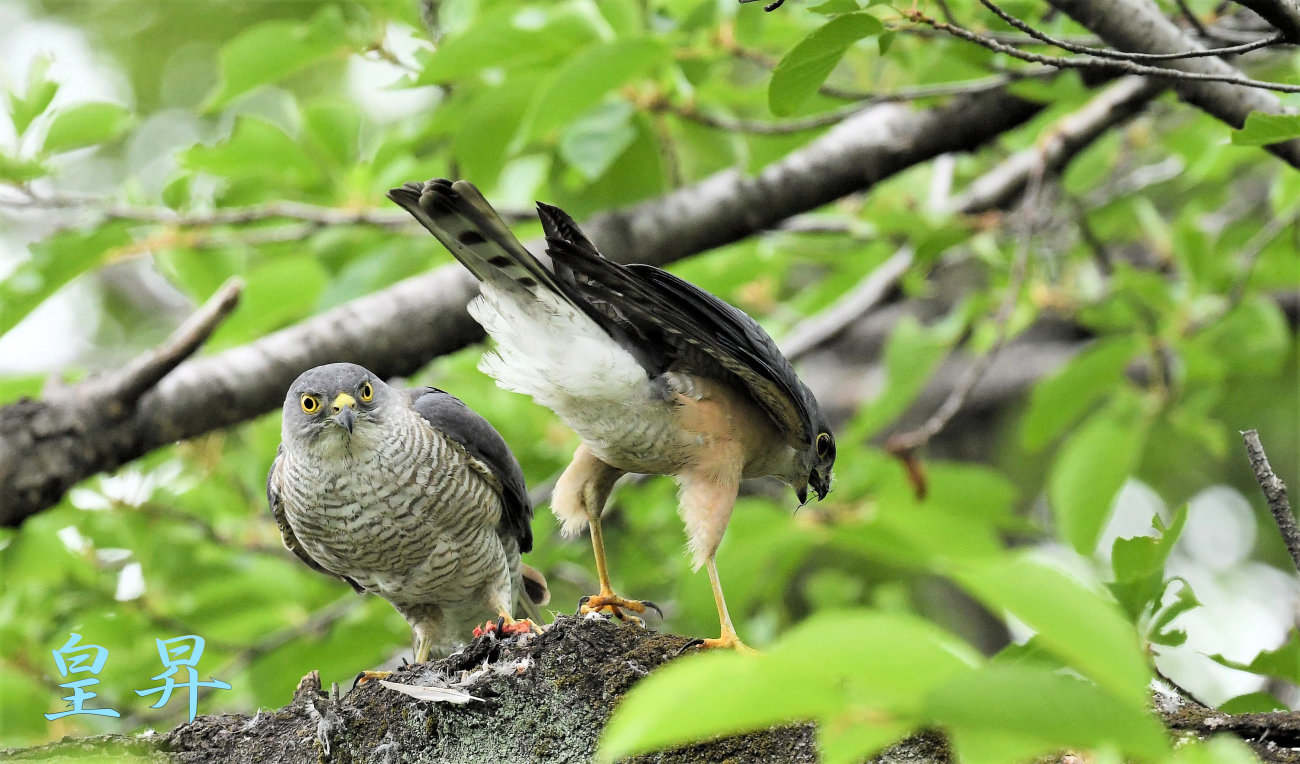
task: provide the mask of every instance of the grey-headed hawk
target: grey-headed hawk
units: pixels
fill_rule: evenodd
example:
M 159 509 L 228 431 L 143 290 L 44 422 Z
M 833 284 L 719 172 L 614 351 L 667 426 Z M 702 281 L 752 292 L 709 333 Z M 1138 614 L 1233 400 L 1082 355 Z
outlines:
M 615 481 L 627 472 L 673 475 L 681 486 L 680 505 L 695 566 L 708 569 L 721 624 L 721 636 L 707 645 L 743 647 L 729 618 L 714 560 L 743 478 L 774 476 L 792 486 L 802 504 L 810 486 L 821 499 L 830 487 L 835 441 L 818 403 L 769 336 L 750 316 L 697 287 L 649 264 L 621 265 L 604 258 L 564 211 L 538 202 L 552 266 L 548 268 L 522 246 L 473 184 L 437 179 L 391 190 L 389 196 L 430 230 L 481 282 L 481 296 L 470 305 L 471 313 L 496 341 L 495 353 L 485 355 L 480 366 L 504 388 L 527 394 L 554 411 L 583 441 L 555 488 L 551 506 L 568 535 L 590 527 L 601 591 L 586 601 L 586 609 L 644 612 L 645 603 L 620 597 L 610 589 L 599 518 Z
M 463 630 L 490 614 L 514 627 L 512 612 L 517 602 L 535 619 L 547 598 L 546 580 L 519 559 L 532 548 L 531 507 L 520 466 L 499 434 L 481 417 L 456 398 L 436 388 L 395 389 L 356 364 L 336 363 L 310 369 L 297 378 L 286 395 L 282 419 L 282 442 L 267 479 L 268 501 L 286 546 L 313 569 L 342 578 L 360 592 L 371 592 L 388 600 L 413 628 L 417 662 L 464 639 Z

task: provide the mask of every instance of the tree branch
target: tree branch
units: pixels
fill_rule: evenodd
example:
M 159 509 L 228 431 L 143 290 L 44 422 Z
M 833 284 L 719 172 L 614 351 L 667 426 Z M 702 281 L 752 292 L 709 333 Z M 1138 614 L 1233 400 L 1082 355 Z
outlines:
M 47 402 L 25 401 L 0 409 L 0 524 L 11 526 L 58 501 L 68 486 L 99 471 L 111 469 L 164 444 L 225 427 L 278 408 L 289 383 L 306 368 L 336 360 L 360 363 L 384 378 L 411 374 L 432 359 L 482 338 L 482 329 L 464 312 L 477 284 L 462 267 L 451 265 L 411 278 L 234 349 L 183 363 L 142 396 L 128 416 L 109 422 L 82 407 L 77 395 Z M 583 225 L 590 236 L 614 260 L 663 264 L 776 227 L 782 220 L 868 188 L 891 175 L 941 154 L 972 149 L 1025 122 L 1042 107 L 999 90 L 955 99 L 940 107 L 919 111 L 892 105 L 876 107 L 848 120 L 751 177 L 729 169 L 696 184 L 624 210 L 599 214 Z M 38 410 L 49 423 L 33 428 L 33 413 Z
M 1300 4 L 1293 0 L 1236 0 L 1239 4 L 1253 11 L 1282 33 L 1288 43 L 1300 44 Z
M 1126 77 L 1109 86 L 1078 110 L 1062 118 L 1048 129 L 1036 145 L 1015 153 L 972 182 L 963 193 L 951 200 L 949 210 L 963 214 L 974 215 L 1009 207 L 1022 193 L 1035 168 L 1043 161 L 1049 174 L 1058 174 L 1080 153 L 1110 129 L 1138 114 L 1167 88 L 1167 84 L 1160 80 L 1138 77 Z
M 1280 32 L 1272 36 L 1232 46 L 1206 49 L 1196 48 L 1174 53 L 1148 53 L 1121 51 L 1076 44 L 1049 36 L 1007 12 L 991 0 L 979 0 L 983 5 L 1008 24 L 1024 32 L 1040 42 L 1071 52 L 1118 60 L 1139 61 L 1163 61 L 1212 56 L 1236 55 L 1274 45 L 1283 41 L 1284 35 Z
M 1295 85 L 1247 78 L 1225 63 L 1229 71 L 1191 71 L 1171 65 L 1190 63 L 1182 53 L 1169 67 L 1150 66 L 1129 61 L 1087 56 L 1073 58 L 1052 56 L 1028 52 L 1002 43 L 967 29 L 935 20 L 916 12 L 908 12 L 908 17 L 915 21 L 926 24 L 959 38 L 1027 62 L 1042 64 L 1067 69 L 1087 69 L 1137 75 L 1153 76 L 1182 81 L 1225 83 L 1250 88 L 1287 93 L 1300 93 L 1300 85 Z
M 1095 33 L 1111 46 L 1122 50 L 1167 53 L 1191 49 L 1196 45 L 1149 0 L 1049 0 L 1052 5 Z M 1168 66 L 1190 74 L 1205 75 L 1202 81 L 1176 79 L 1169 81 L 1181 98 L 1235 128 L 1241 128 L 1251 111 L 1274 114 L 1284 111 L 1278 99 L 1269 93 L 1207 80 L 1220 77 L 1227 81 L 1241 75 L 1236 68 L 1219 58 L 1201 58 L 1170 62 Z M 1300 167 L 1300 138 L 1264 147 L 1293 167 Z
M 1257 430 L 1251 429 L 1241 433 L 1254 475 L 1261 488 L 1288 551 L 1298 571 L 1300 571 L 1300 531 L 1297 527 L 1295 516 L 1288 500 L 1286 485 L 1273 471 L 1259 438 Z

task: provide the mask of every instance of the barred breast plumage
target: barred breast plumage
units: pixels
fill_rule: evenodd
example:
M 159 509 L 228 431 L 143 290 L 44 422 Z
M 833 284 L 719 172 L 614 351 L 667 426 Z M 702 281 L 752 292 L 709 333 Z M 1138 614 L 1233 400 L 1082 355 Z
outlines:
M 392 602 L 419 605 L 433 600 L 456 604 L 473 596 L 476 590 L 500 576 L 503 565 L 518 569 L 518 545 L 511 543 L 508 556 L 496 529 L 501 519 L 501 499 L 481 473 L 469 467 L 470 457 L 411 410 L 386 426 L 356 424 L 349 449 L 334 457 L 288 451 L 285 461 L 285 507 L 302 547 L 331 572 L 348 577 Z
M 359 590 L 383 596 L 413 625 L 417 662 L 463 638 L 478 619 L 503 617 L 513 623 L 512 607 L 519 602 L 534 619 L 547 596 L 544 578 L 521 563 L 520 554 L 531 549 L 531 508 L 519 465 L 494 428 L 454 397 L 430 387 L 396 391 L 358 365 L 332 364 L 305 372 L 291 387 L 283 409 L 282 446 L 268 476 L 268 500 L 287 547 L 312 568 L 343 578 Z

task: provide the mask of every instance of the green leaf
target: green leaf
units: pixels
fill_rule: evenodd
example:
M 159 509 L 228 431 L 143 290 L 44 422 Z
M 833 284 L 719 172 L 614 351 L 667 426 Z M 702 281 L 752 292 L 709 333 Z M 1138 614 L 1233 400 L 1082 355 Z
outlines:
M 0 153 L 0 180 L 16 183 L 23 183 L 44 176 L 48 174 L 48 168 L 39 161 L 19 159 Z
M 850 426 L 850 438 L 867 439 L 902 415 L 920 393 L 935 370 L 947 355 L 965 327 L 965 317 L 956 309 L 947 319 L 925 328 L 910 316 L 905 316 L 895 326 L 884 352 L 885 381 L 877 397 L 861 409 Z
M 950 734 L 960 759 L 967 764 L 1000 764 L 1023 761 L 1067 747 L 1090 749 L 1114 747 L 1135 758 L 1158 760 L 1169 754 L 1164 730 L 1143 705 L 1127 702 L 1090 683 L 1033 666 L 992 663 L 978 671 L 962 674 L 934 692 L 926 702 L 927 715 Z
M 1160 610 L 1148 628 L 1147 639 L 1155 644 L 1173 647 L 1179 646 L 1186 642 L 1186 633 L 1181 630 L 1167 628 L 1169 624 L 1179 616 L 1201 605 L 1190 586 L 1184 579 L 1173 579 L 1180 583 L 1181 587 L 1175 597 L 1174 601 Z
M 21 137 L 34 120 L 48 108 L 59 88 L 59 84 L 46 77 L 51 60 L 46 56 L 38 56 L 29 64 L 28 80 L 24 94 L 21 98 L 13 91 L 8 93 L 9 111 L 17 135 Z
M 1035 631 L 1040 646 L 1118 698 L 1138 707 L 1145 706 L 1151 672 L 1135 629 L 1123 616 L 1112 600 L 1087 588 L 1058 570 L 1023 556 L 995 559 L 958 567 L 952 576 L 961 586 L 994 611 L 1006 611 Z
M 1037 451 L 1067 430 L 1095 404 L 1125 382 L 1124 371 L 1127 364 L 1139 351 L 1138 338 L 1131 333 L 1098 339 L 1071 359 L 1050 377 L 1038 383 L 1032 391 L 1029 405 L 1021 425 L 1021 440 L 1026 449 Z
M 1063 538 L 1082 554 L 1089 555 L 1094 551 L 1100 534 L 1111 514 L 1113 498 L 1138 465 L 1149 424 L 1141 409 L 1139 400 L 1122 395 L 1106 407 L 1094 413 L 1066 440 L 1057 456 L 1048 480 L 1048 494 Z
M 889 743 L 883 736 L 862 737 L 844 728 L 850 718 L 869 717 L 894 720 L 885 727 L 895 738 L 919 720 L 919 711 L 929 690 L 979 664 L 979 658 L 968 646 L 921 619 L 894 613 L 846 612 L 817 614 L 786 634 L 768 653 L 755 656 L 714 651 L 672 662 L 640 682 L 627 694 L 602 733 L 598 759 L 608 761 L 672 745 L 757 729 L 785 722 L 816 719 L 839 720 L 827 727 L 833 750 L 858 752 Z
M 240 117 L 227 140 L 211 146 L 203 145 L 193 146 L 181 155 L 182 164 L 188 169 L 202 171 L 232 179 L 244 180 L 249 178 L 283 180 L 298 185 L 320 177 L 320 169 L 307 155 L 298 142 L 270 123 L 251 117 Z
M 546 67 L 601 38 L 601 31 L 593 23 L 593 19 L 570 5 L 556 5 L 543 10 L 537 7 L 520 9 L 511 4 L 497 12 L 484 14 L 462 34 L 442 40 L 437 49 L 429 58 L 416 83 L 420 85 L 440 84 L 471 76 L 489 68 L 516 69 Z
M 344 102 L 315 103 L 303 112 L 303 136 L 321 155 L 340 168 L 350 168 L 358 162 L 358 146 L 361 129 L 361 117 L 355 106 Z
M 1289 711 L 1288 706 L 1270 693 L 1261 691 L 1234 697 L 1218 705 L 1219 710 L 1229 714 L 1260 713 L 1266 713 L 1280 711 Z
M 241 296 L 239 309 L 221 325 L 208 344 L 214 347 L 225 347 L 245 342 L 252 338 L 280 328 L 310 313 L 327 283 L 327 275 L 317 259 L 307 254 L 273 258 L 245 274 L 246 285 Z
M 1268 114 L 1254 110 L 1248 114 L 1243 128 L 1232 133 L 1231 142 L 1236 145 L 1259 146 L 1282 142 L 1300 137 L 1300 114 Z
M 668 49 L 661 43 L 648 37 L 594 44 L 576 53 L 554 72 L 548 84 L 536 92 L 516 143 L 545 135 L 548 131 L 567 124 L 596 104 L 611 90 L 643 74 L 654 67 L 668 61 Z
M 1168 529 L 1163 527 L 1158 516 L 1152 520 L 1159 533 L 1156 537 L 1144 536 L 1116 539 L 1112 547 L 1112 568 L 1114 580 L 1109 588 L 1131 619 L 1135 620 L 1153 604 L 1157 605 L 1166 587 L 1164 577 L 1165 563 L 1185 523 L 1187 512 L 1185 505 L 1177 514 Z
M 77 276 L 93 267 L 106 257 L 109 250 L 127 244 L 130 240 L 125 223 L 112 223 L 90 231 L 65 231 L 57 233 L 42 241 L 31 245 L 31 259 L 21 265 L 0 283 L 0 336 L 8 331 L 46 299 Z
M 637 132 L 631 121 L 636 109 L 630 103 L 620 100 L 603 104 L 588 112 L 563 130 L 559 146 L 561 156 L 590 182 L 601 177 L 636 138 Z
M 860 6 L 856 0 L 827 0 L 815 6 L 810 6 L 806 9 L 811 12 L 823 15 L 835 15 L 854 12 L 861 10 Z
M 305 68 L 323 58 L 346 50 L 347 27 L 341 11 L 336 5 L 326 5 L 307 22 L 268 21 L 249 28 L 223 46 L 220 53 L 220 83 L 204 104 L 204 110 L 213 111 L 222 107 L 235 97 L 258 86 L 276 81 Z
M 1192 739 L 1179 741 L 1177 753 L 1172 760 L 1173 764 L 1258 764 L 1259 760 L 1252 752 L 1245 742 L 1231 735 L 1218 735 L 1205 742 Z
M 1261 652 L 1250 662 L 1245 664 L 1228 659 L 1219 654 L 1211 655 L 1212 660 L 1226 667 L 1261 675 L 1273 677 L 1292 683 L 1300 683 L 1300 630 L 1293 628 L 1290 632 L 1286 641 L 1278 648 Z
M 131 112 L 121 105 L 104 102 L 96 102 L 77 105 L 56 111 L 44 141 L 43 151 L 47 153 L 58 153 L 110 141 L 118 137 L 129 127 L 133 120 Z
M 861 39 L 882 34 L 884 25 L 874 16 L 866 12 L 857 12 L 836 17 L 807 36 L 782 58 L 773 72 L 768 91 L 769 106 L 774 115 L 787 116 L 796 111 L 823 83 L 850 47 Z

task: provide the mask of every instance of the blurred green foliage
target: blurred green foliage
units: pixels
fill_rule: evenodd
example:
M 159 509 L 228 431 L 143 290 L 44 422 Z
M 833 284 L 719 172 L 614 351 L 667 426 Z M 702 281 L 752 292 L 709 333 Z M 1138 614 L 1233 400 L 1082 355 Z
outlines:
M 918 253 L 905 296 L 936 297 L 924 274 L 939 263 L 972 262 L 986 278 L 935 321 L 901 320 L 881 352 L 883 383 L 840 428 L 836 492 L 792 515 L 787 491 L 741 497 L 717 563 L 743 637 L 768 650 L 759 659 L 716 653 L 678 662 L 638 686 L 605 734 L 606 757 L 796 718 L 819 719 L 819 743 L 829 760 L 852 761 L 923 725 L 947 728 L 967 762 L 1005 762 L 1068 746 L 1096 750 L 1099 761 L 1242 762 L 1250 756 L 1228 742 L 1171 750 L 1145 703 L 1153 654 L 1184 641 L 1175 619 L 1198 604 L 1190 586 L 1165 570 L 1186 515 L 1099 550 L 1118 490 L 1137 478 L 1175 507 L 1214 483 L 1233 483 L 1262 511 L 1235 433 L 1258 426 L 1280 471 L 1297 464 L 1297 337 L 1275 297 L 1300 287 L 1296 229 L 1300 176 L 1251 146 L 1300 132 L 1293 118 L 1253 119 L 1239 133 L 1167 97 L 1134 122 L 1102 137 L 1066 169 L 1053 224 L 1076 234 L 1041 236 L 1010 326 L 1015 333 L 1042 317 L 1072 321 L 1096 339 L 980 435 L 980 459 L 928 459 L 929 497 L 918 501 L 905 469 L 873 441 L 907 410 L 955 346 L 989 349 L 1018 243 L 1018 228 L 938 212 L 925 202 L 940 171 L 922 165 L 819 214 L 844 234 L 772 233 L 692 258 L 672 270 L 755 314 L 777 338 L 845 293 L 906 242 Z M 78 29 L 100 65 L 120 74 L 113 92 L 69 100 L 56 55 L 30 61 L 21 79 L 3 81 L 13 140 L 0 145 L 0 186 L 20 196 L 80 198 L 86 214 L 33 242 L 17 263 L 0 263 L 0 334 L 66 287 L 118 264 L 143 262 L 180 295 L 199 302 L 236 273 L 248 282 L 242 306 L 208 346 L 235 346 L 451 259 L 412 225 L 399 232 L 368 222 L 327 224 L 275 215 L 230 221 L 218 213 L 291 201 L 343 212 L 388 211 L 383 192 L 405 181 L 439 175 L 469 177 L 505 209 L 540 198 L 582 217 L 732 168 L 753 171 L 818 137 L 819 131 L 747 135 L 698 122 L 691 112 L 761 120 L 817 114 L 845 103 L 820 84 L 875 93 L 984 77 L 1011 64 L 988 51 L 916 32 L 893 7 L 845 0 L 772 13 L 722 0 L 453 1 L 437 3 L 436 44 L 412 0 L 241 4 L 114 1 L 80 4 L 26 2 L 19 16 Z M 388 606 L 307 569 L 283 549 L 264 505 L 263 481 L 280 436 L 274 415 L 157 452 L 75 489 L 60 505 L 0 534 L 0 746 L 179 723 L 183 702 L 154 713 L 135 695 L 159 670 L 152 640 L 193 633 L 208 639 L 201 671 L 235 687 L 203 698 L 201 712 L 281 706 L 309 669 L 340 683 L 407 647 L 408 627 Z M 617 588 L 666 606 L 665 629 L 708 636 L 718 625 L 707 579 L 690 571 L 670 480 L 631 480 L 615 494 L 605 528 Z M 573 434 L 532 401 L 498 389 L 474 368 L 481 347 L 433 361 L 411 381 L 450 389 L 501 429 L 535 487 L 557 477 L 577 443 Z M 96 704 L 121 710 L 122 720 L 71 717 L 50 724 L 41 714 L 61 707 L 51 652 L 73 631 L 111 650 Z M 1086 102 L 1093 92 L 1070 73 L 1015 86 L 1046 109 L 991 149 L 954 160 L 958 189 Z M 119 361 L 157 341 L 167 323 L 111 294 L 83 310 L 95 352 L 67 376 Z M 596 587 L 586 539 L 564 540 L 542 506 L 530 563 L 548 574 L 559 611 Z M 980 627 L 932 596 L 937 583 L 958 589 L 998 616 L 1011 615 L 1035 636 L 994 656 L 979 655 Z M 1214 656 L 1222 665 L 1297 683 L 1296 633 L 1287 644 L 1246 661 Z M 1058 541 L 1074 550 L 1071 573 L 1015 548 Z M 39 391 L 38 376 L 0 378 L 0 403 Z M 1284 569 L 1287 557 L 1266 525 L 1257 556 Z M 1266 59 L 1263 74 L 1296 70 L 1294 52 Z M 974 0 L 950 1 L 960 18 L 981 18 Z M 1081 32 L 1059 16 L 1042 23 L 1054 35 Z M 1256 692 L 1235 707 L 1276 707 L 1276 699 Z M 122 588 L 130 565 L 143 577 L 143 591 Z

